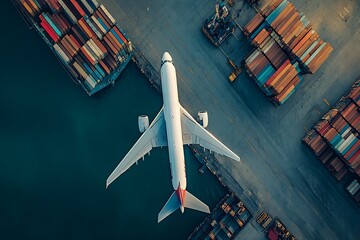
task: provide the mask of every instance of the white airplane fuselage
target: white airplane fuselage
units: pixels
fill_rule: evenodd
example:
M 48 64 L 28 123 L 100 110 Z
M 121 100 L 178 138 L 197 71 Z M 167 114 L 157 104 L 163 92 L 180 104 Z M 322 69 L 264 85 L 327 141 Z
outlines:
M 174 191 L 158 215 L 158 223 L 178 209 L 184 212 L 184 208 L 187 208 L 207 213 L 211 213 L 209 207 L 186 190 L 187 185 L 183 144 L 198 144 L 203 147 L 238 161 L 241 159 L 204 128 L 207 124 L 207 120 L 205 125 L 199 124 L 179 103 L 176 72 L 170 53 L 164 52 L 161 63 L 161 76 L 163 99 L 163 106 L 150 125 L 147 116 L 138 117 L 139 131 L 143 133 L 137 141 L 113 171 L 105 182 L 107 188 L 111 183 L 145 155 L 150 152 L 152 148 L 159 147 L 168 146 L 168 150 L 172 183 Z M 207 119 L 207 114 L 203 116 Z
M 186 183 L 187 185 L 186 179 L 184 153 L 181 124 L 180 111 L 180 105 L 178 95 L 176 72 L 175 68 L 172 62 L 171 56 L 167 53 L 165 53 L 162 59 L 161 76 L 162 91 L 164 104 L 164 115 L 165 119 L 167 136 L 169 157 L 172 180 L 172 185 L 177 194 L 181 206 L 180 206 L 182 213 L 184 210 L 184 206 Z

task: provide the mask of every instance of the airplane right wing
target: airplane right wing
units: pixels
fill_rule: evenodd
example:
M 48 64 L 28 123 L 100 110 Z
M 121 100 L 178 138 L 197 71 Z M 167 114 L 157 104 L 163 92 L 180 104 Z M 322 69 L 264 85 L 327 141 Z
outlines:
M 150 125 L 122 160 L 108 178 L 106 184 L 106 188 L 118 177 L 128 169 L 136 162 L 150 151 L 154 147 L 158 147 L 167 146 L 167 141 L 166 128 L 163 110 L 162 108 Z
M 210 133 L 201 126 L 181 105 L 181 119 L 183 135 L 183 144 L 198 144 L 205 148 L 216 152 L 222 155 L 224 155 L 237 161 L 240 161 L 240 158 L 223 144 Z

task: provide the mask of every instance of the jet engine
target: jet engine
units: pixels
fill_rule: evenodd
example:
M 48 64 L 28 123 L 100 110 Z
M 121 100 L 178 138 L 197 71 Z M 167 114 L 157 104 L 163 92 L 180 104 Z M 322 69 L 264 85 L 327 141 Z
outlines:
M 200 111 L 199 113 L 198 111 L 197 120 L 202 127 L 206 128 L 208 125 L 208 113 L 205 111 Z
M 149 120 L 148 116 L 144 115 L 142 115 L 138 117 L 138 123 L 139 131 L 142 133 L 146 131 L 148 129 L 149 125 Z

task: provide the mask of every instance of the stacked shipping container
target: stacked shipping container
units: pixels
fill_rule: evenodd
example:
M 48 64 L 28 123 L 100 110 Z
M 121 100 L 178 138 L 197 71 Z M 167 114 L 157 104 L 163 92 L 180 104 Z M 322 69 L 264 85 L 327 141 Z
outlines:
M 359 182 L 360 178 L 360 112 L 360 80 L 358 80 L 351 89 L 336 105 L 334 109 L 330 110 L 314 128 L 307 133 L 303 140 L 314 152 L 322 162 L 334 175 L 340 181 L 346 174 L 353 175 L 352 179 L 356 180 L 355 185 L 353 186 L 348 185 L 347 191 L 360 203 L 360 186 L 356 182 Z
M 256 36 L 251 37 L 253 45 L 257 46 L 257 48 L 245 61 L 245 66 L 248 72 L 254 79 L 258 85 L 269 98 L 270 96 L 275 105 L 282 104 L 290 97 L 295 90 L 297 85 L 302 81 L 302 77 L 300 75 L 300 70 L 298 63 L 292 64 L 282 49 L 273 37 L 276 37 L 273 31 L 265 29 L 261 29 Z
M 90 95 L 94 93 L 115 80 L 113 76 L 118 75 L 119 68 L 123 69 L 128 62 L 132 55 L 131 50 L 131 44 L 124 33 L 116 24 L 115 20 L 103 5 L 99 5 L 96 0 L 20 0 L 20 4 L 33 20 L 34 25 L 40 24 L 42 30 L 52 46 L 54 51 L 64 64 L 73 77 L 77 79 Z
M 295 7 L 286 0 L 273 0 L 264 5 L 259 12 L 244 28 L 244 33 L 251 41 L 252 44 L 258 48 L 245 60 L 245 66 L 249 74 L 272 101 L 276 105 L 283 104 L 294 92 L 302 80 L 301 73 L 315 72 L 328 56 L 332 50 L 331 46 L 319 39 L 318 33 L 311 29 L 310 23 L 302 13 L 298 13 Z
M 305 72 L 314 73 L 329 56 L 333 49 L 329 44 L 320 39 L 318 34 L 313 30 L 309 21 L 303 13 L 299 13 L 292 3 L 291 3 L 286 0 L 274 0 L 272 1 L 268 1 L 260 10 L 260 12 L 269 26 L 276 32 L 279 37 L 279 42 L 283 43 L 283 48 L 296 59 Z

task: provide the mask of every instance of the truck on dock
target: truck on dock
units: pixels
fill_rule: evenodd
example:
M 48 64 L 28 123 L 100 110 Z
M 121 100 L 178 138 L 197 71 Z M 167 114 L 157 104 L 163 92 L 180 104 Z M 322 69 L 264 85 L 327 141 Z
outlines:
M 228 79 L 229 79 L 230 82 L 233 82 L 241 72 L 242 71 L 241 68 L 236 65 L 235 64 L 232 60 L 228 58 L 227 60 L 230 65 L 234 68 L 234 71 L 231 72 Z

